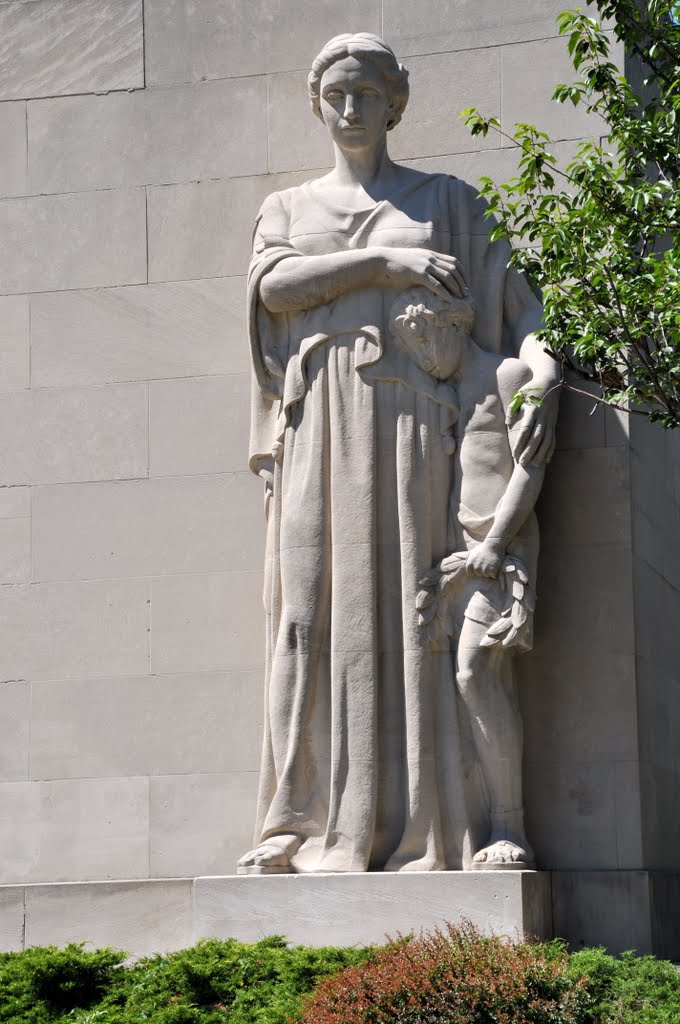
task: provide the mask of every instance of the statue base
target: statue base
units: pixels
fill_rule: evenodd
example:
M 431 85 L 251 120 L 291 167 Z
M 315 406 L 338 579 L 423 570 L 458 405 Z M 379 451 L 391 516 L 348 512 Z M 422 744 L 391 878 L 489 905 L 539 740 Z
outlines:
M 545 871 L 439 872 L 411 874 L 381 874 L 232 876 L 14 885 L 0 885 L 0 951 L 18 950 L 32 946 L 84 941 L 95 946 L 117 946 L 137 956 L 187 947 L 202 937 L 235 937 L 250 942 L 271 934 L 284 934 L 290 942 L 313 945 L 381 943 L 387 935 L 396 936 L 467 918 L 485 932 L 517 937 L 526 933 L 543 939 L 559 934 L 576 950 L 584 945 L 605 945 L 613 954 L 630 948 L 675 960 L 680 960 L 680 873 L 639 870 Z
M 186 947 L 202 937 L 235 938 L 253 942 L 271 934 L 283 934 L 291 943 L 320 946 L 383 943 L 385 938 L 468 919 L 485 932 L 517 938 L 526 933 L 544 939 L 552 936 L 551 873 L 515 870 L 486 872 L 366 873 L 361 874 L 234 876 L 0 886 L 0 950 L 13 950 L 39 945 L 87 942 L 96 946 L 113 945 L 139 956 Z
M 194 925 L 197 935 L 233 936 L 253 942 L 269 934 L 284 934 L 291 942 L 319 946 L 381 943 L 390 937 L 468 919 L 483 931 L 517 938 L 526 933 L 542 938 L 552 937 L 551 886 L 549 872 L 513 871 L 476 872 L 444 871 L 440 872 L 396 873 L 300 874 L 199 878 L 194 883 Z

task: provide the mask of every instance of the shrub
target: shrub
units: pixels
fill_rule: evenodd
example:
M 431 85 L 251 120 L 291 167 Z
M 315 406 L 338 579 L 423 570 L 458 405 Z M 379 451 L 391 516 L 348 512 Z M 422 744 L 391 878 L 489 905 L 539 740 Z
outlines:
M 127 954 L 113 949 L 85 951 L 82 945 L 70 944 L 63 949 L 52 947 L 34 947 L 20 953 L 0 955 L 0 1021 L 15 1024 L 38 1024 L 79 1008 L 88 1008 L 100 1001 L 106 991 L 116 987 L 119 966 Z
M 205 940 L 186 950 L 124 963 L 125 953 L 110 949 L 86 951 L 80 946 L 33 948 L 20 953 L 0 954 L 0 1024 L 305 1024 L 492 1024 L 678 1024 L 680 1020 L 680 975 L 670 963 L 628 954 L 617 960 L 598 949 L 586 949 L 568 957 L 562 943 L 509 945 L 501 940 L 484 938 L 468 925 L 418 938 L 402 939 L 380 949 L 360 949 L 289 947 L 277 936 L 251 944 L 234 941 Z
M 126 983 L 122 989 L 114 989 L 100 1006 L 106 1017 L 92 1019 L 95 1024 L 136 1024 L 141 1021 L 155 1024 L 283 1024 L 296 1013 L 301 995 L 309 991 L 318 979 L 338 969 L 364 961 L 371 951 L 354 949 L 289 947 L 283 938 L 274 936 L 252 944 L 229 940 L 202 940 L 194 946 L 168 955 L 145 958 L 126 969 Z M 76 1016 L 73 1024 L 90 1024 L 89 1019 Z
M 561 943 L 534 945 L 527 943 L 511 944 L 498 938 L 483 937 L 473 925 L 468 923 L 412 938 L 402 939 L 377 952 L 369 962 L 350 968 L 321 982 L 305 1003 L 302 1018 L 305 1024 L 580 1024 L 587 1021 L 590 1001 L 583 981 L 567 972 L 568 957 Z
M 575 977 L 584 975 L 593 1002 L 592 1019 L 597 1024 L 678 1024 L 680 1020 L 680 972 L 673 964 L 648 956 L 638 957 L 632 952 L 624 953 L 620 959 L 607 955 L 603 949 L 586 949 L 575 953 L 570 958 L 569 973 Z

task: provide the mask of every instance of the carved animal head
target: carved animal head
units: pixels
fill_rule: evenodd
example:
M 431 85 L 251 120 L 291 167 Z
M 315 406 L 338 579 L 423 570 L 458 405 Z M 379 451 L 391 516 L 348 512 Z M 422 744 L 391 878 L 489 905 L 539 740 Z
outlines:
M 458 299 L 442 300 L 424 288 L 414 288 L 399 295 L 392 304 L 389 319 L 390 328 L 398 344 L 407 350 L 416 363 L 426 372 L 441 380 L 447 379 L 455 374 L 460 362 L 464 346 L 469 339 L 474 322 L 474 305 L 471 299 Z

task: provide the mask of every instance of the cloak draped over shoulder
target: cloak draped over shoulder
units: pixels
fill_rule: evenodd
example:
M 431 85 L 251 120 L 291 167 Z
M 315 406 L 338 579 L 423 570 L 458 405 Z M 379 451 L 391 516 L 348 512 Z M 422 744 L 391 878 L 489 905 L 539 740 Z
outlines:
M 542 308 L 522 278 L 507 269 L 508 251 L 504 243 L 490 244 L 478 193 L 457 178 L 413 172 L 400 192 L 358 211 L 346 209 L 309 183 L 269 196 L 257 219 L 248 283 L 249 329 L 253 366 L 250 464 L 267 482 L 267 542 L 264 602 L 267 616 L 266 721 L 255 843 L 271 840 L 289 850 L 294 871 L 428 870 L 465 867 L 488 829 L 488 816 L 465 714 L 457 695 L 451 651 L 433 650 L 415 612 L 419 580 L 433 564 L 461 545 L 449 514 L 452 438 L 457 412 L 456 389 L 425 374 L 389 336 L 386 319 L 398 290 L 375 286 L 355 290 L 311 310 L 272 314 L 260 300 L 260 281 L 282 259 L 378 246 L 421 247 L 457 256 L 476 304 L 475 341 L 487 351 L 515 354 L 524 337 L 538 326 Z

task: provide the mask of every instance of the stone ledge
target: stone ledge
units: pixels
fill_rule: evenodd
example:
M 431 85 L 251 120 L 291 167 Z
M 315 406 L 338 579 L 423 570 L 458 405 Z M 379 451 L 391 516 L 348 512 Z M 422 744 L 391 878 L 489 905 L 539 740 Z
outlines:
M 182 948 L 202 937 L 236 937 L 250 942 L 271 934 L 283 934 L 292 942 L 312 945 L 378 943 L 386 937 L 467 918 L 485 931 L 514 936 L 527 932 L 543 938 L 552 935 L 551 888 L 549 872 L 492 872 L 488 873 L 440 872 L 407 875 L 391 874 L 296 875 L 260 877 L 234 876 L 175 879 L 131 880 L 0 886 L 0 948 L 8 950 L 46 944 L 62 945 L 70 941 L 117 946 L 137 955 Z
M 380 873 L 321 875 L 284 875 L 199 878 L 194 881 L 193 901 L 195 934 L 223 937 L 234 935 L 251 942 L 270 934 L 284 934 L 293 943 L 353 945 L 384 942 L 385 937 L 433 927 L 466 918 L 486 932 L 515 936 L 525 933 L 548 938 L 552 933 L 550 873 L 523 871 L 475 873 L 450 871 L 406 874 Z
M 680 872 L 637 870 L 594 871 L 384 874 L 241 876 L 0 885 L 0 950 L 18 950 L 29 946 L 83 941 L 98 946 L 113 945 L 141 955 L 187 947 L 201 937 L 236 937 L 250 942 L 271 934 L 283 934 L 292 942 L 312 945 L 378 943 L 388 934 L 394 936 L 468 918 L 484 931 L 514 937 L 525 932 L 543 939 L 558 934 L 576 948 L 585 945 L 605 945 L 613 954 L 629 948 L 680 961 Z

